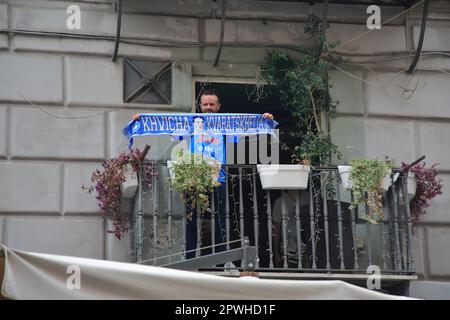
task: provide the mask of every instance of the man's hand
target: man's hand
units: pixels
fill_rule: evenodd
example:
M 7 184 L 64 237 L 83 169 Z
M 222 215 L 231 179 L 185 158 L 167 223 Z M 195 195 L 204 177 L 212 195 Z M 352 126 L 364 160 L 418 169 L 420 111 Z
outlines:
M 140 114 L 138 113 L 133 116 L 133 120 L 138 120 L 140 118 Z
M 263 118 L 273 119 L 274 118 L 272 114 L 271 113 L 267 113 L 267 112 L 263 114 Z

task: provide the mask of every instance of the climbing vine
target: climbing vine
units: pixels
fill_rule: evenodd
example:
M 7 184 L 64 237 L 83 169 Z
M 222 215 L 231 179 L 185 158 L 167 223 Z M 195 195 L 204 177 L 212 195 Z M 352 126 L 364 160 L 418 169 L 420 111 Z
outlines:
M 333 116 L 335 108 L 328 90 L 328 76 L 327 72 L 331 63 L 335 65 L 342 63 L 342 58 L 320 54 L 337 45 L 337 43 L 327 43 L 320 21 L 316 16 L 312 16 L 309 23 L 305 24 L 304 31 L 316 46 L 303 49 L 299 57 L 292 57 L 287 52 L 278 50 L 269 51 L 261 68 L 262 77 L 271 85 L 272 90 L 278 91 L 282 104 L 290 114 L 291 125 L 296 129 L 288 133 L 294 142 L 293 150 L 286 144 L 282 144 L 283 148 L 291 149 L 293 161 L 309 160 L 314 165 L 325 165 L 330 163 L 333 156 L 341 157 L 336 145 L 332 143 L 329 132 L 323 129 L 323 125 L 328 116 Z

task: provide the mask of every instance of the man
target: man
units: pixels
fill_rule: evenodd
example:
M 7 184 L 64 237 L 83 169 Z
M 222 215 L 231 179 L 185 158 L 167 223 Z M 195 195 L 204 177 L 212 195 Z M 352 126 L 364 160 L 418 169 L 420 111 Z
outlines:
M 220 246 L 215 246 L 215 252 L 220 252 L 225 250 L 225 245 L 219 245 L 226 241 L 225 215 L 226 187 L 226 179 L 224 166 L 220 171 L 218 181 L 221 183 L 219 187 L 214 188 L 214 201 L 216 208 L 217 216 L 215 216 L 215 244 Z M 200 138 L 193 136 L 190 143 L 191 151 L 198 152 L 200 150 L 203 155 L 214 158 L 223 164 L 226 163 L 226 150 L 225 137 L 219 134 L 215 134 Z M 219 96 L 217 92 L 211 88 L 202 92 L 200 98 L 200 109 L 202 113 L 218 113 L 221 107 Z M 191 221 L 187 221 L 186 232 L 186 251 L 195 250 L 197 244 L 197 227 L 196 214 L 194 214 Z M 212 244 L 211 238 L 210 227 L 207 223 L 203 223 L 203 233 L 202 231 L 204 241 L 203 246 Z M 195 251 L 187 252 L 186 259 L 195 257 Z M 273 115 L 269 113 L 264 113 L 263 118 L 273 119 Z M 202 255 L 212 252 L 209 250 L 202 250 Z M 207 215 L 205 221 L 208 221 L 209 215 Z
M 221 107 L 219 96 L 217 92 L 213 89 L 209 89 L 202 91 L 200 98 L 200 108 L 202 113 L 218 113 Z M 220 145 L 215 149 L 220 151 L 218 155 L 217 153 L 212 157 L 219 161 L 223 164 L 226 163 L 225 146 L 224 136 L 220 135 L 216 135 L 216 144 Z M 225 171 L 223 167 L 222 167 L 220 176 L 219 181 L 223 183 L 225 182 Z M 267 112 L 263 114 L 263 118 L 273 119 L 273 115 Z M 218 142 L 217 140 L 218 136 L 220 138 Z M 206 155 L 211 156 L 210 153 Z
M 226 147 L 224 135 L 218 134 L 213 134 L 203 131 L 204 120 L 200 115 L 194 119 L 194 133 L 188 140 L 188 149 L 192 153 L 200 153 L 207 157 L 214 158 L 223 164 L 226 163 Z M 226 182 L 225 170 L 223 166 L 220 171 L 218 180 L 221 186 L 215 188 L 213 193 L 215 206 L 215 252 L 225 251 L 225 245 L 219 245 L 226 241 L 225 214 Z M 196 208 L 186 208 L 187 212 L 192 213 L 188 216 L 186 228 L 186 259 L 194 258 L 197 245 L 197 215 Z M 202 92 L 200 98 L 200 107 L 201 113 L 218 113 L 221 107 L 219 96 L 217 92 L 211 88 Z M 207 223 L 203 223 L 203 241 L 202 246 L 212 245 L 210 229 Z M 263 118 L 273 119 L 273 115 L 269 113 L 264 113 Z M 210 221 L 211 217 L 210 214 L 204 214 L 204 222 Z M 211 249 L 201 251 L 201 255 L 211 253 Z M 140 115 L 136 114 L 133 119 L 138 119 Z

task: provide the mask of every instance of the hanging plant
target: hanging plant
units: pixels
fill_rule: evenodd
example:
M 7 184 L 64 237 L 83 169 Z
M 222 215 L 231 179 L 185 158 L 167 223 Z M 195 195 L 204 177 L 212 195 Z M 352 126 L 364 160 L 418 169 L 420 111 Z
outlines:
M 377 223 L 383 219 L 382 202 L 381 179 L 389 173 L 392 168 L 392 163 L 384 161 L 358 158 L 355 158 L 350 161 L 351 169 L 349 179 L 352 187 L 354 198 L 350 208 L 354 208 L 359 205 L 367 204 L 369 208 L 369 216 L 365 215 L 362 217 L 372 223 Z
M 173 179 L 172 184 L 175 190 L 179 191 L 181 195 L 184 199 L 188 208 L 196 208 L 201 212 L 210 212 L 208 193 L 212 192 L 214 187 L 219 186 L 221 183 L 217 180 L 221 166 L 220 162 L 212 158 L 206 157 L 200 154 L 183 153 L 181 150 L 177 159 L 173 164 Z M 189 220 L 192 219 L 192 211 L 188 210 L 187 214 Z
M 102 165 L 102 169 L 97 169 L 92 173 L 91 181 L 96 185 L 86 188 L 83 184 L 82 188 L 91 193 L 95 190 L 97 193 L 96 199 L 97 199 L 102 216 L 112 220 L 113 226 L 113 230 L 108 230 L 107 233 L 114 233 L 117 239 L 121 239 L 123 235 L 129 231 L 130 224 L 129 219 L 120 214 L 121 198 L 120 184 L 125 181 L 124 169 L 126 165 L 131 165 L 134 172 L 138 172 L 139 168 L 140 160 L 142 153 L 139 149 L 135 149 L 129 152 L 123 152 L 116 158 L 104 161 Z M 144 165 L 144 170 L 149 182 L 148 186 L 150 186 L 151 176 L 158 175 L 153 164 Z
M 419 221 L 422 216 L 427 213 L 426 210 L 429 206 L 431 200 L 437 196 L 442 194 L 442 189 L 443 187 L 442 180 L 437 178 L 438 172 L 436 168 L 437 164 L 433 164 L 430 168 L 425 168 L 426 163 L 414 165 L 410 170 L 414 175 L 417 181 L 417 185 L 416 192 L 410 203 L 411 218 L 412 222 L 413 232 Z M 402 168 L 408 167 L 407 164 L 402 162 Z

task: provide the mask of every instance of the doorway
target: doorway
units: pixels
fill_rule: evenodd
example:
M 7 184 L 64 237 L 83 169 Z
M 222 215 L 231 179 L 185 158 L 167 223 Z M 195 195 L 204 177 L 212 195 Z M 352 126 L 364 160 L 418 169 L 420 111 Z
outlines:
M 221 106 L 220 113 L 247 113 L 262 114 L 266 112 L 272 113 L 278 124 L 277 128 L 280 133 L 280 141 L 292 146 L 297 144 L 289 134 L 294 128 L 291 117 L 282 105 L 279 94 L 266 85 L 262 96 L 258 95 L 256 84 L 242 83 L 195 81 L 195 111 L 200 113 L 200 95 L 203 90 L 213 89 L 219 94 Z M 269 267 L 268 237 L 267 200 L 266 191 L 262 189 L 259 177 L 256 173 L 255 179 L 251 168 L 243 168 L 242 183 L 242 190 L 239 190 L 238 168 L 229 168 L 228 183 L 228 197 L 230 212 L 230 241 L 240 239 L 240 210 L 239 199 L 240 191 L 244 195 L 243 199 L 244 234 L 249 237 L 251 245 L 255 245 L 255 229 L 253 196 L 256 190 L 256 198 L 259 224 L 257 229 L 258 235 L 258 250 L 260 258 L 259 267 Z M 279 149 L 279 164 L 290 164 L 292 159 L 290 151 Z M 277 198 L 281 196 L 281 192 L 274 189 L 271 193 L 271 208 Z M 245 158 L 248 163 L 249 157 L 249 138 L 245 137 L 246 141 Z M 238 248 L 240 243 L 233 243 L 230 248 Z M 207 224 L 202 230 L 206 231 L 210 228 Z M 258 155 L 257 164 L 261 163 Z M 270 137 L 267 142 L 272 142 Z M 259 148 L 259 136 L 257 136 Z M 237 149 L 234 153 L 236 158 Z M 209 242 L 202 245 L 209 245 Z M 266 149 L 270 151 L 270 146 Z M 207 231 L 205 239 L 207 239 Z
M 296 145 L 300 145 L 288 133 L 295 131 L 292 118 L 284 108 L 280 100 L 280 95 L 269 86 L 266 85 L 262 93 L 258 93 L 257 84 L 241 83 L 217 82 L 211 82 L 195 81 L 195 112 L 200 112 L 199 104 L 200 102 L 200 95 L 203 90 L 213 88 L 220 95 L 221 108 L 220 113 L 249 113 L 262 114 L 266 112 L 272 113 L 278 124 L 277 128 L 280 134 L 280 141 L 286 144 L 292 149 Z M 292 164 L 292 152 L 281 147 L 279 151 L 280 156 L 279 161 L 280 164 Z M 256 163 L 260 164 L 259 156 Z M 245 159 L 249 159 L 247 154 Z M 258 146 L 259 144 L 259 136 L 258 138 Z M 246 152 L 249 150 L 246 147 Z

